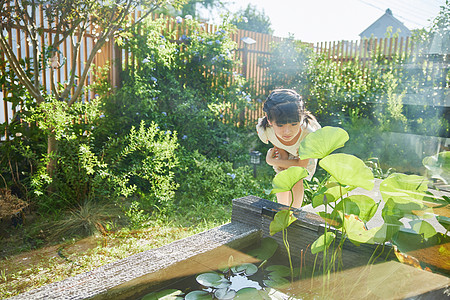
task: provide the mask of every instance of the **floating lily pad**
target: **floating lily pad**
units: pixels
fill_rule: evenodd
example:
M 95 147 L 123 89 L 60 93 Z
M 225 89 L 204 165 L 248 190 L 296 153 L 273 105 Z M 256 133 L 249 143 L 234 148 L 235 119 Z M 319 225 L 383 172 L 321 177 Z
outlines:
M 234 298 L 236 295 L 236 291 L 232 290 L 230 290 L 227 288 L 220 288 L 215 291 L 214 295 L 217 299 L 221 300 L 225 300 L 234 299 Z
M 224 277 L 217 273 L 213 272 L 207 272 L 209 273 L 204 273 L 197 276 L 196 279 L 198 283 L 204 286 L 209 287 L 217 287 L 223 284 L 224 280 L 223 282 Z
M 183 299 L 182 295 L 183 293 L 182 291 L 175 289 L 168 289 L 160 291 L 149 293 L 142 298 L 142 300 L 157 300 L 161 299 L 168 300 Z
M 269 277 L 274 276 L 285 277 L 290 276 L 291 272 L 289 267 L 282 265 L 272 265 L 268 267 L 267 266 L 266 271 L 270 272 L 269 275 Z
M 271 300 L 271 298 L 266 291 L 261 289 L 259 290 L 255 288 L 245 288 L 241 289 L 236 293 L 235 300 Z
M 254 274 L 258 271 L 258 267 L 255 265 L 250 263 L 246 263 L 238 266 L 236 266 L 231 270 L 235 269 L 234 270 L 233 272 L 237 274 L 244 272 L 248 276 L 250 276 Z
M 262 281 L 266 286 L 277 289 L 284 289 L 289 287 L 290 283 L 290 281 L 283 277 L 279 276 L 273 276 L 268 279 Z
M 260 247 L 256 249 L 253 249 L 248 252 L 248 254 L 262 261 L 267 260 L 272 257 L 278 248 L 278 243 L 274 239 L 270 237 L 267 237 L 261 240 L 261 242 Z
M 186 295 L 185 300 L 209 300 L 214 298 L 208 293 L 209 292 L 199 290 L 198 290 L 190 292 Z

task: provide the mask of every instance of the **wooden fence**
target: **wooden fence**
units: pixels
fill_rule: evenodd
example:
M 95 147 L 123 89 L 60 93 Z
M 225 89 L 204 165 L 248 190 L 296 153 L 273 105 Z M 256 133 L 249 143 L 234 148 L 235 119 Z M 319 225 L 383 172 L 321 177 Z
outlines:
M 270 49 L 272 43 L 279 43 L 284 39 L 270 35 L 243 30 L 238 30 L 230 36 L 236 43 L 235 59 L 241 62 L 240 66 L 236 71 L 244 75 L 250 82 L 250 87 L 254 99 L 251 108 L 240 114 L 246 124 L 254 124 L 258 117 L 262 116 L 262 103 L 268 92 L 264 86 L 264 79 L 268 78 L 267 70 L 259 64 L 260 59 L 271 55 Z M 394 55 L 405 56 L 411 55 L 416 48 L 409 38 L 390 38 L 388 39 L 376 39 L 357 41 L 320 42 L 315 45 L 311 44 L 315 52 L 331 60 L 341 63 L 352 61 L 360 63 L 362 67 L 367 67 L 376 52 L 390 57 Z M 109 79 L 113 86 L 120 86 L 119 74 L 133 59 L 131 54 L 120 49 L 110 40 L 97 55 L 94 62 L 95 66 L 102 66 L 109 62 L 114 62 L 109 75 Z M 19 27 L 9 32 L 9 42 L 14 48 L 19 58 L 25 58 L 30 57 L 30 46 L 27 41 L 27 36 Z M 84 64 L 92 47 L 95 36 L 94 28 L 84 37 L 79 57 L 75 69 L 79 77 L 84 69 Z M 11 95 L 6 86 L 1 86 L 0 99 L 3 103 L 0 109 L 0 123 L 9 122 L 13 116 L 16 108 L 11 107 L 11 103 L 7 101 Z M 53 74 L 61 82 L 66 81 L 73 66 L 70 65 L 69 49 L 71 45 L 69 41 L 64 41 L 60 50 L 61 55 L 67 58 L 65 64 Z M 40 75 L 40 81 L 43 87 L 50 91 L 50 83 L 48 79 L 52 76 L 50 68 L 42 68 Z M 178 37 L 182 34 L 182 25 L 178 24 L 173 18 L 158 16 L 152 18 L 163 17 L 167 29 L 179 28 Z M 41 47 L 53 38 L 52 31 L 44 29 L 48 39 L 42 36 L 40 43 Z M 213 32 L 217 30 L 216 26 L 209 24 L 204 24 L 204 29 L 208 32 Z M 38 25 L 45 28 L 42 9 L 38 13 L 39 18 Z M 89 101 L 94 95 L 85 91 L 84 100 Z M 93 79 L 92 71 L 87 78 L 85 84 L 89 85 Z M 243 38 L 252 38 L 256 43 L 246 44 Z M 0 58 L 4 58 L 4 54 L 0 53 Z M 138 12 L 136 17 L 140 17 Z

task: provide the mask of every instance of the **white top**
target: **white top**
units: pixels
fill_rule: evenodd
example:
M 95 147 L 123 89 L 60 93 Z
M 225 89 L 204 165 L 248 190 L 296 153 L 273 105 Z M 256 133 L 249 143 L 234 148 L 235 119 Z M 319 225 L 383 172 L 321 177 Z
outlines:
M 259 118 L 256 128 L 258 135 L 262 142 L 268 144 L 269 140 L 275 147 L 282 149 L 286 151 L 294 157 L 292 158 L 298 158 L 298 154 L 299 146 L 302 140 L 310 133 L 315 131 L 321 127 L 317 121 L 310 121 L 308 125 L 301 125 L 301 132 L 300 136 L 295 144 L 290 146 L 287 146 L 282 143 L 275 134 L 273 128 L 269 126 L 265 129 L 261 125 L 263 118 Z M 309 162 L 306 168 L 309 174 L 306 178 L 309 181 L 312 177 L 314 175 L 317 163 L 317 159 L 309 159 Z M 278 169 L 274 168 L 277 172 L 278 174 Z

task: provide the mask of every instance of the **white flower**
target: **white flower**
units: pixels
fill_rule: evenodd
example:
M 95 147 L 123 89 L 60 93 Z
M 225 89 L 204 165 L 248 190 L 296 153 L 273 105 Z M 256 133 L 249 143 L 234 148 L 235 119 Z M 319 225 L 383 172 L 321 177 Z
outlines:
M 182 20 L 182 17 L 178 16 L 176 18 L 176 23 L 178 23 L 178 24 L 182 22 L 183 18 Z
M 185 18 L 187 20 L 192 20 L 193 19 L 192 15 L 186 15 Z

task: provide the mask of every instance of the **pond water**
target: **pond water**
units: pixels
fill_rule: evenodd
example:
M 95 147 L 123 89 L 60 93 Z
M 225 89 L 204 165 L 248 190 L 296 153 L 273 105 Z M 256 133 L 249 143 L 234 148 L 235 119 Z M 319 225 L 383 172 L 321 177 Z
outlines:
M 249 254 L 259 256 L 258 247 L 242 251 L 243 256 L 235 258 L 237 252 L 229 256 L 223 253 L 219 256 L 215 256 L 217 263 L 217 268 L 183 277 L 149 289 L 143 292 L 140 296 L 132 298 L 138 300 L 169 299 L 273 299 L 389 299 L 405 299 L 428 293 L 435 293 L 430 297 L 420 299 L 439 299 L 443 294 L 444 287 L 450 284 L 450 278 L 421 270 L 393 261 L 382 262 L 378 264 L 362 266 L 336 272 L 332 271 L 325 276 L 320 275 L 321 269 L 320 262 L 315 266 L 306 266 L 298 261 L 294 264 L 294 279 L 291 283 L 291 274 L 287 258 L 280 255 L 279 250 L 274 251 L 270 259 L 256 260 Z

